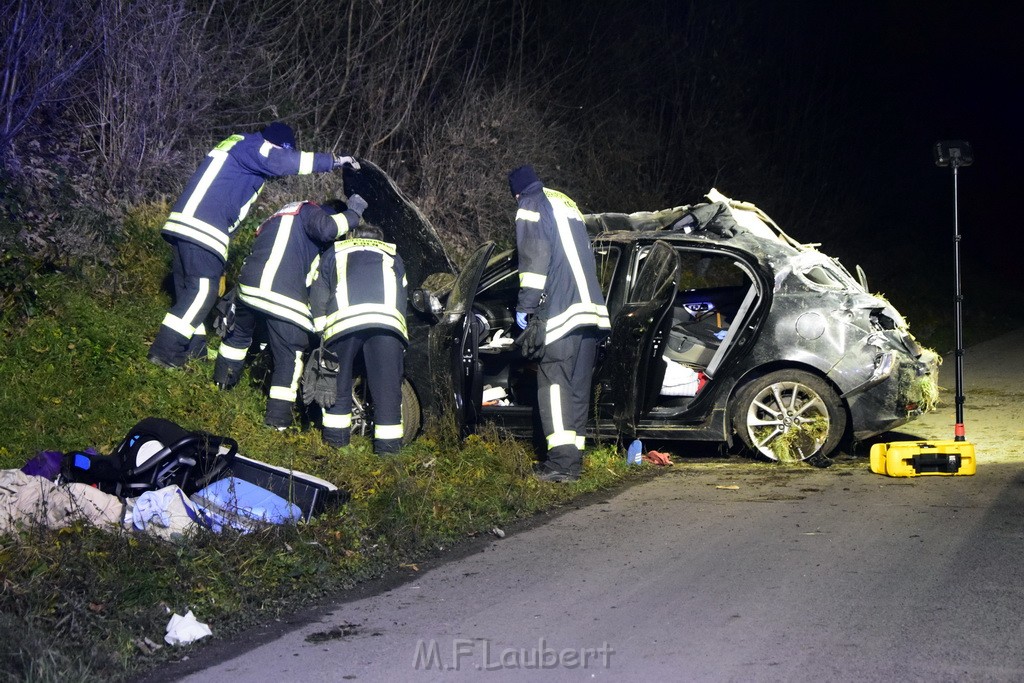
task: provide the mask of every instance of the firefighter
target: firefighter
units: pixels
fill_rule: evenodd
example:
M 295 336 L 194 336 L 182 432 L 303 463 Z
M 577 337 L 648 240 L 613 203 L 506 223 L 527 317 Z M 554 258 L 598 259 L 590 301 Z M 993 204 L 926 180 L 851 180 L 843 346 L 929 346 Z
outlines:
M 283 431 L 292 424 L 292 407 L 295 403 L 303 367 L 302 359 L 314 333 L 308 293 L 320 252 L 357 225 L 367 204 L 359 195 L 351 195 L 346 204 L 336 200 L 321 206 L 309 201 L 289 204 L 270 217 L 259 227 L 250 255 L 246 258 L 240 274 L 234 323 L 220 347 L 214 371 L 214 381 L 220 389 L 230 389 L 237 383 L 257 324 L 265 320 L 273 362 L 270 391 L 265 414 L 265 424 Z
M 365 223 L 350 231 L 350 238 L 337 242 L 321 255 L 317 276 L 313 283 L 310 296 L 315 328 L 321 335 L 328 350 L 337 356 L 339 363 L 335 404 L 323 409 L 323 438 L 329 444 L 336 447 L 346 447 L 351 440 L 353 365 L 360 351 L 363 355 L 369 391 L 373 398 L 374 452 L 380 456 L 398 453 L 403 438 L 402 403 L 402 380 L 404 372 L 404 354 L 408 341 L 406 325 L 407 285 L 404 263 L 394 244 L 385 242 L 380 228 Z
M 348 165 L 358 169 L 358 164 L 352 157 L 299 151 L 295 147 L 294 132 L 285 124 L 275 121 L 256 133 L 235 134 L 222 141 L 205 158 L 174 205 L 161 233 L 171 246 L 174 301 L 163 321 L 146 357 L 155 364 L 170 368 L 181 367 L 189 358 L 206 357 L 206 330 L 204 321 L 217 300 L 231 235 L 245 217 L 268 177 L 327 172 Z
M 517 324 L 524 329 L 523 336 L 540 354 L 538 365 L 538 405 L 547 448 L 546 458 L 537 475 L 541 480 L 555 482 L 576 481 L 581 471 L 592 379 L 598 343 L 610 326 L 608 313 L 598 281 L 596 265 L 583 219 L 574 201 L 562 193 L 545 187 L 530 165 L 514 169 L 508 176 L 511 193 L 517 199 L 516 230 L 520 285 L 516 313 Z

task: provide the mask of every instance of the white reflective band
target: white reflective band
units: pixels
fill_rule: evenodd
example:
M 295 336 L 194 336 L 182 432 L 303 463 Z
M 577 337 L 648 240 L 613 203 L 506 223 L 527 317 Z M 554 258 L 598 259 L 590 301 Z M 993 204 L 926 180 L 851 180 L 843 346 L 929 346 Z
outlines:
M 521 288 L 530 288 L 543 290 L 546 284 L 546 275 L 542 274 L 525 272 L 521 272 L 519 276 L 519 283 Z
M 576 443 L 577 436 L 575 431 L 556 431 L 555 433 L 548 436 L 547 439 L 547 447 L 549 450 L 558 446 L 571 445 L 575 445 Z
M 275 146 L 271 143 L 269 141 L 265 141 L 260 147 L 259 154 L 264 157 L 268 157 L 270 152 Z
M 305 282 L 307 289 L 311 287 L 313 283 L 317 278 L 320 260 L 320 255 L 318 254 L 314 259 L 307 274 Z
M 272 290 L 275 277 L 285 254 L 294 221 L 294 215 L 289 214 L 281 216 L 270 254 L 265 264 L 259 283 L 259 288 L 265 290 Z
M 207 336 L 207 331 L 204 323 L 200 323 L 195 329 L 192 336 Z
M 595 326 L 601 329 L 610 329 L 610 323 L 606 307 L 600 304 L 588 304 L 578 303 L 572 305 L 564 312 L 548 320 L 546 328 L 546 338 L 549 342 L 560 338 L 577 327 L 586 326 Z
M 277 386 L 271 386 L 269 392 L 269 398 L 279 400 L 293 402 L 297 399 L 297 391 L 293 388 Z
M 239 284 L 239 298 L 251 307 L 265 312 L 293 323 L 307 330 L 314 330 L 311 312 L 308 304 L 287 297 L 270 290 L 260 289 Z
M 395 330 L 404 340 L 408 338 L 405 319 L 396 312 L 381 312 L 373 309 L 379 306 L 379 304 L 361 304 L 356 306 L 351 306 L 344 310 L 338 311 L 326 317 L 323 329 L 327 338 L 331 337 L 358 326 L 384 327 Z M 368 308 L 372 310 L 364 310 Z
M 581 451 L 583 451 L 585 447 L 585 437 L 583 436 L 577 435 L 575 444 L 577 448 Z
M 376 424 L 374 428 L 374 438 L 383 440 L 400 439 L 404 436 L 404 428 L 401 423 L 397 425 L 384 425 Z
M 574 206 L 569 206 L 563 201 L 552 201 L 551 203 L 559 237 L 563 251 L 570 266 L 574 281 L 579 292 L 581 301 L 589 304 L 593 301 L 589 288 L 586 274 L 583 268 L 573 235 L 572 227 L 570 223 L 570 218 L 581 221 L 582 218 Z
M 385 257 L 381 259 L 382 273 L 383 299 L 386 304 L 397 309 L 397 289 L 398 285 L 393 276 L 393 269 L 394 259 L 389 257 Z
M 327 318 L 326 316 L 316 316 L 313 321 L 314 331 L 321 332 L 325 329 Z
M 539 222 L 540 218 L 539 212 L 528 210 L 523 208 L 519 208 L 516 215 L 516 220 L 521 220 L 533 222 Z
M 218 355 L 221 357 L 231 361 L 243 361 L 247 355 L 248 347 L 239 349 L 228 345 L 226 343 L 222 343 L 219 348 Z
M 324 410 L 322 420 L 323 427 L 334 429 L 343 429 L 351 427 L 351 413 L 342 415 L 333 415 Z
M 213 280 L 209 278 L 198 278 L 199 290 L 195 298 L 183 317 L 184 321 L 191 321 L 197 319 L 202 312 L 205 303 L 209 295 Z M 200 319 L 198 324 L 192 326 L 193 330 L 204 322 Z
M 302 363 L 303 350 L 295 351 L 295 363 L 290 386 L 291 391 L 297 395 L 297 393 L 303 370 L 303 361 Z
M 336 282 L 337 284 L 335 293 L 339 309 L 343 309 L 348 308 L 347 263 L 347 258 L 336 258 Z
M 192 217 L 209 189 L 212 183 L 221 170 L 228 157 L 227 152 L 219 149 L 214 149 L 208 155 L 212 160 L 200 179 L 185 205 L 181 213 L 187 216 Z
M 188 237 L 202 244 L 223 257 L 226 255 L 230 237 L 221 230 L 195 217 L 176 212 L 170 214 L 169 219 L 163 227 L 164 231 Z
M 242 206 L 235 221 L 229 228 L 229 234 L 233 232 L 247 215 L 251 207 L 258 197 L 264 185 L 261 185 L 248 201 Z
M 565 431 L 564 421 L 562 413 L 561 392 L 561 387 L 557 384 L 552 384 L 549 388 L 549 398 L 550 404 L 549 409 L 551 413 L 553 433 L 557 434 Z
M 167 313 L 162 321 L 162 325 L 169 328 L 178 334 L 189 340 L 192 336 L 194 331 L 193 327 L 181 319 L 169 313 Z
M 339 237 L 347 233 L 349 229 L 349 225 L 348 220 L 343 211 L 342 213 L 333 214 L 331 218 L 337 225 L 338 229 L 337 236 Z
M 298 174 L 300 175 L 312 173 L 314 168 L 314 153 L 310 152 L 301 152 L 299 169 Z

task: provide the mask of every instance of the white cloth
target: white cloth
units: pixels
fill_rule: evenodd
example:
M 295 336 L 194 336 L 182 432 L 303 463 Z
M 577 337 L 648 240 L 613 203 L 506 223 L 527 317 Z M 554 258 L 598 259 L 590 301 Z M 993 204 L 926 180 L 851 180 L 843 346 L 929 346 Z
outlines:
M 140 531 L 144 531 L 167 540 L 177 540 L 198 526 L 196 520 L 201 517 L 195 505 L 177 485 L 171 485 L 155 491 L 148 491 L 133 499 L 128 499 L 123 528 Z
M 18 469 L 0 470 L 0 532 L 7 532 L 23 526 L 40 525 L 53 529 L 65 527 L 80 519 L 99 527 L 120 525 L 125 506 L 119 498 L 88 485 L 79 483 L 58 485 L 43 477 L 25 474 Z
M 699 387 L 699 377 L 698 372 L 663 355 L 663 359 L 666 363 L 667 367 L 660 394 L 667 396 L 695 396 Z
M 165 641 L 171 645 L 181 645 L 190 643 L 207 636 L 212 635 L 212 631 L 208 625 L 197 621 L 192 611 L 190 609 L 184 616 L 173 614 L 166 628 Z

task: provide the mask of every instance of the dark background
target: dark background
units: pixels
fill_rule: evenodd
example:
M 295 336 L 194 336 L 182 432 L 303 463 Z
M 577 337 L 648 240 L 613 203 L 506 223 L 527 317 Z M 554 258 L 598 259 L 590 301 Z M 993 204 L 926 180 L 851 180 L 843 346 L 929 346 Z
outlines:
M 959 221 L 964 307 L 970 323 L 982 334 L 1001 317 L 1020 317 L 1021 229 L 1016 215 L 1016 165 L 1024 152 L 1020 139 L 1021 52 L 1016 11 L 1008 5 L 941 0 L 925 3 L 890 0 L 859 3 L 781 2 L 723 2 L 712 4 L 668 2 L 595 3 L 574 23 L 569 8 L 550 8 L 552 25 L 571 26 L 570 35 L 600 35 L 587 54 L 598 63 L 595 91 L 601 81 L 618 96 L 638 102 L 664 91 L 667 80 L 701 78 L 708 68 L 720 70 L 717 120 L 728 134 L 713 155 L 703 157 L 698 167 L 678 169 L 677 178 L 705 177 L 710 168 L 721 169 L 710 181 L 727 195 L 753 201 L 802 241 L 817 242 L 847 265 L 864 264 L 872 287 L 889 296 L 927 336 L 938 335 L 948 347 L 950 336 L 935 328 L 952 328 L 954 304 L 954 187 L 952 169 L 935 167 L 932 148 L 938 140 L 963 139 L 973 144 L 975 164 L 958 172 Z M 681 56 L 699 49 L 691 38 L 705 28 L 716 49 L 700 53 L 696 70 Z M 758 171 L 749 175 L 727 156 L 730 142 L 740 145 Z M 747 125 L 730 120 L 721 101 L 732 97 L 737 101 L 736 116 Z M 565 50 L 578 50 L 580 44 L 567 34 Z M 685 138 L 670 141 L 681 151 L 688 144 Z M 789 178 L 772 185 L 770 177 Z M 703 188 L 698 181 L 687 192 Z
M 733 0 L 423 0 L 385 3 L 338 0 L 185 0 L 179 5 L 66 0 L 6 0 L 0 10 L 0 162 L 0 301 L 7 310 L 31 311 L 36 274 L 89 262 L 111 263 L 135 211 L 173 200 L 204 154 L 229 133 L 257 130 L 274 118 L 294 126 L 301 148 L 356 154 L 382 166 L 433 222 L 456 261 L 484 239 L 510 245 L 513 205 L 504 176 L 518 164 L 532 162 L 546 183 L 571 195 L 585 212 L 652 210 L 701 202 L 709 188 L 758 205 L 794 237 L 867 272 L 870 288 L 890 298 L 920 337 L 949 349 L 954 303 L 954 196 L 951 170 L 933 165 L 934 142 L 959 138 L 973 143 L 975 163 L 958 174 L 964 307 L 970 334 L 992 334 L 1023 310 L 1018 258 L 1024 244 L 1015 214 L 1015 164 L 1024 154 L 1016 128 L 1020 107 L 1020 40 L 1013 6 L 953 0 L 871 0 L 859 3 Z M 250 216 L 254 224 L 288 200 L 342 193 L 340 174 L 270 182 Z M 231 258 L 245 256 L 244 228 Z

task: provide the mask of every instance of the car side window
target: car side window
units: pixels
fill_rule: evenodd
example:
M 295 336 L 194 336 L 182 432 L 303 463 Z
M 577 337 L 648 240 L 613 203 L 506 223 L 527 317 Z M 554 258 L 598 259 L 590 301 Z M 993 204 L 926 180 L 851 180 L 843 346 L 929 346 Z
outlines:
M 606 300 L 608 300 L 614 278 L 621 255 L 621 250 L 618 246 L 608 245 L 594 246 L 594 254 L 597 267 L 597 274 L 601 289 Z
M 677 249 L 681 267 L 679 289 L 676 295 L 673 312 L 674 327 L 684 329 L 692 336 L 699 328 L 712 346 L 724 338 L 724 334 L 737 312 L 751 284 L 749 276 L 731 255 L 695 250 Z
M 593 244 L 593 251 L 595 258 L 599 283 L 610 317 L 613 321 L 622 305 L 625 289 L 621 281 L 629 281 L 618 272 L 622 258 L 622 250 L 621 245 L 605 244 Z
M 746 273 L 736 265 L 734 259 L 728 255 L 686 250 L 678 250 L 681 267 L 680 290 L 691 290 L 727 287 L 747 287 L 748 279 Z

